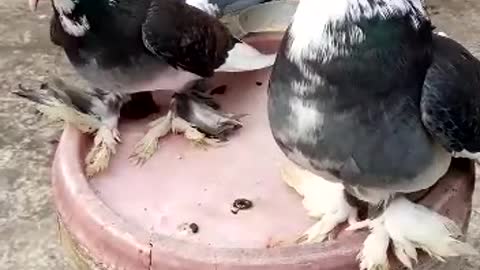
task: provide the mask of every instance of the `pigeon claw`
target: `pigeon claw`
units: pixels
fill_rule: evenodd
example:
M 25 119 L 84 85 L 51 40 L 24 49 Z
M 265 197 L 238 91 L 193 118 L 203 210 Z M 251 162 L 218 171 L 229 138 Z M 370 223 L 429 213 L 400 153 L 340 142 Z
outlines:
M 308 215 L 318 220 L 315 224 L 308 229 L 305 233 L 294 242 L 297 244 L 302 244 L 318 242 L 322 242 L 328 239 L 335 238 L 339 225 L 347 221 L 351 222 L 356 221 L 357 215 L 357 209 L 349 205 L 346 199 L 343 185 L 338 183 L 333 183 L 318 176 L 306 170 L 300 168 L 291 162 L 281 168 L 281 176 L 284 182 L 296 190 L 299 194 L 303 196 L 303 207 L 307 210 Z
M 205 148 L 208 146 L 222 146 L 227 143 L 219 139 L 215 138 L 208 137 L 208 135 L 198 130 L 194 125 L 179 117 L 175 117 L 172 122 L 172 131 L 178 134 L 183 132 L 185 139 L 192 141 L 194 145 L 198 147 Z
M 443 262 L 447 258 L 467 255 L 478 256 L 478 251 L 468 244 L 459 240 L 462 235 L 460 228 L 451 220 L 421 205 L 412 202 L 403 197 L 399 197 L 392 200 L 381 216 L 377 218 L 351 226 L 351 230 L 369 227 L 370 233 L 364 242 L 363 246 L 358 256 L 361 270 L 384 270 L 388 269 L 388 259 L 387 252 L 391 242 L 394 255 L 396 256 L 402 265 L 409 269 L 413 269 L 414 264 L 418 261 L 418 256 L 417 249 L 422 250 L 432 257 Z
M 383 225 L 383 220 L 379 219 L 369 223 L 370 233 L 367 237 L 360 252 L 357 257 L 360 263 L 360 270 L 389 270 L 389 263 L 387 253 L 389 245 L 390 239 L 388 233 Z
M 121 142 L 118 130 L 116 129 L 112 129 L 102 126 L 97 131 L 95 135 L 94 142 L 93 146 L 85 158 L 85 162 L 86 166 L 85 168 L 86 176 L 90 178 L 105 170 L 108 166 L 110 162 L 111 157 L 116 153 L 116 145 Z
M 187 94 L 183 93 L 176 93 L 173 97 L 169 111 L 166 115 L 154 121 L 149 124 L 150 129 L 141 140 L 136 145 L 129 159 L 134 165 L 142 165 L 152 157 L 158 148 L 158 140 L 171 132 L 175 134 L 183 134 L 185 138 L 193 143 L 196 147 L 206 148 L 212 146 L 217 147 L 225 145 L 227 142 L 226 136 L 232 131 L 243 126 L 239 119 L 245 115 L 238 115 L 223 113 L 213 108 L 213 100 L 196 93 L 191 92 Z
M 305 234 L 301 236 L 295 240 L 295 244 L 302 244 L 306 242 L 308 242 L 309 238 L 310 237 L 306 234 Z
M 207 103 L 205 99 L 200 99 L 192 93 L 176 93 L 171 106 L 178 117 L 184 120 L 192 127 L 204 134 L 209 138 L 215 138 L 221 141 L 226 141 L 226 139 L 230 133 L 244 126 L 240 120 L 247 114 L 233 114 L 221 112 Z M 180 129 L 188 129 L 184 123 L 181 123 Z
M 130 162 L 138 166 L 142 165 L 152 157 L 155 153 L 158 147 L 158 143 L 159 139 L 165 136 L 169 133 L 172 128 L 172 113 L 170 110 L 166 115 L 159 118 L 148 124 L 150 128 L 141 140 L 136 144 L 133 152 L 129 158 Z

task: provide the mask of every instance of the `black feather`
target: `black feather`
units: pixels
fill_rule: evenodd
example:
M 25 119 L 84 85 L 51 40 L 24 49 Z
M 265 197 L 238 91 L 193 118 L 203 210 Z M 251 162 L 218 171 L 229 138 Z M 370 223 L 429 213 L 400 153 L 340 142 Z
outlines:
M 237 40 L 229 33 L 228 29 L 215 18 L 198 9 L 175 0 L 153 0 L 148 12 L 146 20 L 142 27 L 143 35 L 143 39 L 149 50 L 156 55 L 164 58 L 170 65 L 181 68 L 203 77 L 209 77 L 213 75 L 215 69 L 221 66 L 225 61 L 228 56 L 228 51 L 232 49 Z
M 292 62 L 286 54 L 289 42 L 289 35 L 284 39 L 272 73 L 269 94 L 268 110 L 270 123 L 275 140 L 286 154 L 298 151 L 310 164 L 301 164 L 322 171 L 327 171 L 347 184 L 381 188 L 388 186 L 392 188 L 408 185 L 432 160 L 434 148 L 431 140 L 424 130 L 420 115 L 420 95 L 427 70 L 431 62 L 432 39 L 431 24 L 427 19 L 418 18 L 419 24 L 413 25 L 410 14 L 401 15 L 393 14 L 388 18 L 375 17 L 332 24 L 327 27 L 332 37 L 341 37 L 336 45 L 338 50 L 346 53 L 333 56 L 319 52 L 316 58 L 299 63 Z M 321 119 L 318 128 L 313 127 L 297 135 L 293 131 L 297 129 L 299 120 L 290 120 L 293 113 L 292 102 L 296 100 L 309 105 L 308 109 L 316 111 Z M 361 42 L 350 42 L 351 32 L 357 27 L 362 29 L 363 38 Z M 310 91 L 300 93 L 292 88 L 292 81 L 311 87 Z M 311 71 L 310 77 L 305 75 L 304 69 Z
M 434 39 L 434 52 L 433 63 L 428 71 L 423 89 L 421 102 L 422 116 L 423 121 L 429 132 L 447 149 L 452 152 L 459 152 L 466 150 L 472 153 L 480 152 L 480 61 L 471 54 L 467 49 L 457 42 L 449 38 L 436 35 Z

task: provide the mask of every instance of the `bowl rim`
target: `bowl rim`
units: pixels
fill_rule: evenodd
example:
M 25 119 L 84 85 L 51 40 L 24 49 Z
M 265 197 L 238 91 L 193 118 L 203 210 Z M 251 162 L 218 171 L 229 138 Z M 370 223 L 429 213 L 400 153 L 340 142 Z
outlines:
M 365 236 L 362 232 L 355 233 L 340 240 L 334 240 L 324 243 L 315 244 L 272 248 L 217 248 L 173 238 L 155 233 L 151 233 L 128 222 L 119 216 L 100 199 L 91 188 L 86 177 L 83 173 L 82 145 L 86 144 L 87 138 L 72 126 L 67 124 L 59 142 L 53 163 L 52 174 L 52 184 L 56 209 L 63 225 L 92 256 L 105 262 L 116 261 L 123 265 L 131 265 L 131 260 L 136 260 L 149 266 L 152 253 L 162 258 L 162 263 L 168 260 L 189 264 L 196 263 L 203 265 L 222 264 L 250 267 L 254 265 L 285 265 L 308 264 L 320 261 L 327 262 L 335 252 L 335 259 L 347 264 L 355 263 L 355 257 Z M 349 242 L 348 247 L 341 244 L 345 241 Z
M 216 248 L 150 233 L 131 224 L 124 220 L 95 195 L 82 171 L 81 144 L 86 144 L 86 137 L 73 127 L 67 124 L 58 146 L 54 161 L 52 178 L 55 204 L 60 218 L 67 229 L 91 255 L 104 263 L 125 266 L 133 266 L 125 269 L 140 269 L 151 266 L 153 262 L 159 260 L 158 264 L 167 265 L 195 265 L 195 269 L 203 269 L 198 266 L 208 267 L 212 265 L 219 264 L 237 269 L 248 269 L 253 266 L 267 266 L 272 267 L 264 269 L 281 269 L 280 266 L 288 266 L 288 270 L 295 265 L 302 265 L 307 267 L 297 269 L 309 269 L 308 265 L 321 263 L 325 266 L 324 270 L 345 269 L 338 266 L 354 267 L 357 263 L 355 258 L 366 236 L 366 232 L 356 232 L 341 239 L 318 244 L 270 248 Z M 441 209 L 448 204 L 447 200 L 440 200 L 434 209 Z M 462 217 L 465 222 L 464 230 L 468 225 L 469 215 Z
M 71 125 L 66 124 L 57 148 L 52 167 L 52 186 L 55 206 L 60 219 L 68 232 L 96 259 L 107 265 L 120 266 L 119 269 L 187 269 L 187 265 L 194 267 L 188 269 L 212 269 L 212 264 L 221 269 L 249 269 L 256 268 L 277 270 L 288 269 L 317 269 L 319 262 L 323 270 L 358 269 L 356 257 L 367 234 L 365 231 L 342 235 L 341 239 L 316 244 L 270 248 L 217 248 L 172 238 L 147 231 L 132 224 L 121 218 L 100 199 L 91 188 L 83 171 L 83 149 L 87 142 L 87 136 L 82 134 Z M 473 162 L 470 162 L 470 169 L 462 171 L 462 186 L 465 191 L 451 195 L 455 200 L 459 198 L 471 209 L 472 190 L 467 199 L 463 199 L 475 180 Z M 440 210 L 449 205 L 450 199 L 443 199 L 432 204 L 433 210 Z M 470 211 L 463 213 L 456 213 L 464 223 L 464 230 L 468 225 Z M 451 176 L 457 170 L 453 165 L 447 174 Z M 257 34 L 255 38 L 262 36 Z
M 272 7 L 287 6 L 298 6 L 299 0 L 274 0 L 276 1 L 265 2 L 258 5 L 251 6 L 241 11 L 236 14 L 238 26 L 245 34 L 252 33 L 260 33 L 261 31 L 262 30 L 258 30 L 246 29 L 244 24 L 243 23 L 246 16 L 250 16 L 248 15 L 253 11 L 265 9 L 269 9 L 269 11 Z M 271 16 L 269 15 L 273 12 L 267 12 L 267 15 Z M 287 23 L 286 26 L 287 28 L 289 23 Z M 296 8 L 293 12 L 294 14 L 295 12 Z

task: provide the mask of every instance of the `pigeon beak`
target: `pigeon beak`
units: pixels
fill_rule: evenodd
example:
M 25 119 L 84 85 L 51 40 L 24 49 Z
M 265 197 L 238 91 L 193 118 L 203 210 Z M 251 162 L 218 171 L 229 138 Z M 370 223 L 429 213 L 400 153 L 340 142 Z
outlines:
M 37 8 L 39 0 L 29 0 L 29 7 L 32 12 L 35 12 Z

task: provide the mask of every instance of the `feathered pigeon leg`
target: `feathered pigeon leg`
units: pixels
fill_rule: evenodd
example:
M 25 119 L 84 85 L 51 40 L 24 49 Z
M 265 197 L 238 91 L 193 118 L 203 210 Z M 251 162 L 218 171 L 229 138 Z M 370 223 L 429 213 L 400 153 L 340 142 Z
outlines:
M 86 166 L 85 169 L 87 177 L 91 177 L 105 169 L 108 165 L 111 157 L 115 152 L 116 144 L 120 141 L 117 126 L 119 115 L 119 110 L 124 99 L 120 95 L 98 89 L 94 89 L 84 90 L 67 84 L 58 77 L 53 77 L 48 84 L 43 85 L 42 91 L 38 91 L 29 89 L 19 86 L 19 91 L 14 93 L 36 103 L 39 111 L 48 118 L 54 121 L 63 121 L 71 124 L 84 133 L 95 134 L 94 145 L 87 155 L 85 162 Z
M 465 255 L 478 255 L 478 251 L 466 243 L 461 241 L 462 233 L 458 226 L 451 220 L 421 205 L 412 202 L 403 197 L 398 197 L 389 204 L 382 215 L 375 219 L 365 221 L 362 226 L 355 226 L 349 230 L 361 229 L 363 227 L 368 227 L 371 232 L 365 241 L 362 249 L 358 256 L 360 263 L 360 268 L 368 270 L 388 269 L 387 251 L 391 240 L 394 253 L 401 263 L 407 268 L 412 269 L 413 264 L 417 262 L 417 248 L 422 250 L 434 258 L 443 261 L 448 257 L 455 257 Z
M 150 129 L 142 139 L 135 147 L 134 151 L 130 157 L 131 162 L 139 165 L 144 163 L 154 154 L 158 147 L 158 140 L 166 135 L 171 131 L 176 134 L 183 133 L 185 137 L 196 145 L 201 146 L 219 146 L 223 145 L 229 132 L 242 126 L 239 120 L 243 115 L 226 114 L 216 110 L 207 104 L 202 99 L 188 93 L 176 93 L 173 98 L 168 113 L 149 124 Z
M 327 237 L 331 238 L 335 228 L 342 223 L 347 221 L 352 224 L 357 222 L 357 209 L 348 204 L 344 191 L 344 186 L 339 183 L 334 183 L 326 180 L 306 170 L 300 168 L 290 162 L 281 168 L 281 177 L 287 184 L 296 190 L 299 194 L 303 196 L 303 206 L 308 211 L 308 215 L 320 220 L 307 230 L 301 237 L 296 240 L 297 244 L 305 243 L 320 242 L 324 241 Z
M 141 165 L 147 161 L 154 154 L 158 147 L 158 140 L 167 135 L 171 131 L 172 127 L 172 122 L 173 118 L 171 109 L 167 114 L 153 121 L 148 125 L 150 128 L 144 136 L 135 146 L 133 153 L 130 155 L 129 160 L 133 163 L 137 165 Z
M 111 158 L 116 152 L 116 146 L 120 141 L 120 135 L 118 129 L 118 122 L 122 105 L 130 99 L 116 92 L 105 91 L 101 89 L 95 88 L 87 91 L 83 91 L 67 84 L 58 78 L 54 81 L 57 88 L 71 98 L 72 104 L 83 112 L 78 111 L 76 112 L 85 114 L 97 120 L 97 125 L 93 127 L 95 130 L 94 142 L 92 147 L 85 158 L 85 172 L 87 177 L 92 177 L 103 171 L 108 167 Z
M 215 101 L 212 94 L 211 93 L 212 90 L 224 87 L 226 88 L 226 85 L 224 85 L 218 86 L 212 89 L 209 84 L 207 79 L 201 79 L 196 81 L 193 85 L 194 86 L 190 88 L 185 92 L 187 92 L 189 96 L 198 101 L 207 105 L 216 110 L 220 109 L 220 105 Z
M 173 120 L 173 125 L 172 129 L 174 133 L 183 133 L 185 137 L 198 146 L 220 146 L 226 144 L 228 135 L 235 130 L 243 126 L 240 120 L 246 114 L 236 114 L 224 113 L 216 109 L 219 107 L 213 100 L 210 101 L 189 92 L 184 93 L 177 93 L 174 97 L 174 108 L 175 116 Z
M 87 177 L 91 177 L 105 170 L 108 166 L 110 162 L 111 157 L 116 153 L 116 145 L 121 142 L 120 138 L 120 134 L 117 128 L 117 124 L 113 125 L 107 125 L 103 124 L 97 129 L 94 139 L 94 143 L 92 147 L 84 160 L 86 165 L 85 169 Z M 118 121 L 118 117 L 116 120 Z

